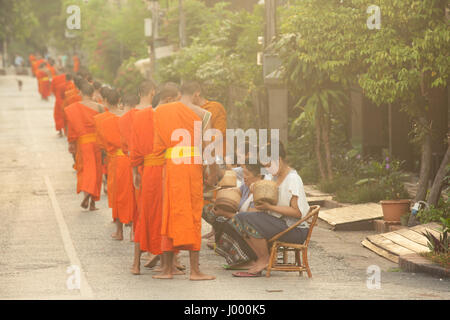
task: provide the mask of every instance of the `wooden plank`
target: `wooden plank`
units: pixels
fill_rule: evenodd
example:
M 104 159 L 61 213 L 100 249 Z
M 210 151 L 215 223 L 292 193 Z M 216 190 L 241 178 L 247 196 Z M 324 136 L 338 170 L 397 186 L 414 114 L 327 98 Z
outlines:
M 415 253 L 415 252 L 402 246 L 401 246 L 386 238 L 381 235 L 374 235 L 366 237 L 368 240 L 379 247 L 390 252 L 391 253 L 398 256 L 406 254 L 411 254 Z
M 332 225 L 334 225 L 359 221 L 372 220 L 378 219 L 383 217 L 382 212 L 378 212 L 373 206 L 361 205 L 353 205 L 355 206 L 350 206 L 332 209 L 324 211 L 319 213 L 319 217 Z
M 438 238 L 440 237 L 441 233 L 429 227 L 428 224 L 424 224 L 426 225 L 419 225 L 411 228 L 411 230 L 412 230 L 422 235 L 426 231 L 430 232 L 433 235 Z
M 362 241 L 361 244 L 365 247 L 379 255 L 395 263 L 398 263 L 399 259 L 399 257 L 390 253 L 387 251 L 371 243 L 369 240 L 366 239 Z
M 402 236 L 394 232 L 388 232 L 380 235 L 403 247 L 413 251 L 417 253 L 427 252 L 429 251 L 428 247 L 421 245 Z
M 433 222 L 431 223 L 429 223 L 425 225 L 427 228 L 428 229 L 432 229 L 440 233 L 442 233 L 442 225 L 438 224 L 440 223 Z
M 427 241 L 426 237 L 416 232 L 409 229 L 402 229 L 394 231 L 394 232 L 402 236 L 419 244 L 423 246 L 427 246 Z
M 306 197 L 308 202 L 319 202 L 330 201 L 332 200 L 332 196 L 308 196 Z

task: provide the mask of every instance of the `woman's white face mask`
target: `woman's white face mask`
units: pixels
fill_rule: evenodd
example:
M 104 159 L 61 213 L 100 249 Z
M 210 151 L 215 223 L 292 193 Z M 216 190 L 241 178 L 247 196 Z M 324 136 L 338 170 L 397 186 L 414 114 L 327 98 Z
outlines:
M 267 172 L 273 176 L 277 175 L 277 174 L 279 171 L 279 160 L 272 160 L 271 163 L 272 164 L 268 167 L 266 167 Z

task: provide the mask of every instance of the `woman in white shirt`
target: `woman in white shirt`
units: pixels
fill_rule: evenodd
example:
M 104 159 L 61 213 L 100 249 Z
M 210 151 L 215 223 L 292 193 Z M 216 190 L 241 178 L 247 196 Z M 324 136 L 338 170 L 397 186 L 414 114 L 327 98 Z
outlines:
M 262 275 L 262 271 L 267 267 L 269 260 L 269 252 L 267 240 L 286 229 L 300 219 L 308 214 L 310 210 L 306 197 L 302 181 L 297 172 L 288 165 L 286 161 L 286 154 L 283 146 L 280 142 L 279 147 L 279 158 L 273 160 L 265 166 L 276 181 L 279 189 L 279 201 L 275 206 L 268 203 L 263 203 L 255 205 L 255 209 L 250 209 L 246 212 L 238 213 L 233 219 L 233 226 L 244 238 L 257 255 L 257 260 L 247 272 L 237 272 L 232 275 L 239 277 L 257 277 Z M 307 234 L 310 226 L 305 222 L 279 239 L 282 241 L 296 243 L 303 243 L 306 239 Z M 270 143 L 266 148 L 268 156 L 272 158 L 270 154 L 271 147 Z

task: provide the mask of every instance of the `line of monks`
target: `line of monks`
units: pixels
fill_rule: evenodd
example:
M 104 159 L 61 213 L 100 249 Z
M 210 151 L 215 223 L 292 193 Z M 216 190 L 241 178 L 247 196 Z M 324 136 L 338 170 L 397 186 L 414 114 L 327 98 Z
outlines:
M 183 274 L 185 267 L 178 262 L 177 255 L 180 250 L 188 250 L 190 254 L 190 280 L 211 280 L 216 278 L 202 273 L 199 268 L 199 253 L 201 245 L 201 227 L 204 182 L 213 186 L 217 181 L 217 168 L 215 164 L 202 164 L 202 150 L 209 142 L 196 143 L 194 137 L 202 136 L 203 131 L 212 128 L 220 130 L 225 138 L 226 124 L 226 113 L 224 107 L 219 103 L 206 100 L 202 95 L 201 86 L 195 82 L 184 83 L 181 87 L 174 83 L 166 83 L 157 88 L 153 81 L 145 80 L 134 93 L 119 94 L 118 90 L 105 86 L 93 80 L 88 72 L 81 71 L 77 73 L 67 70 L 58 70 L 53 64 L 42 59 L 32 61 L 33 72 L 38 79 L 38 87 L 43 99 L 48 99 L 51 93 L 55 96 L 54 115 L 55 127 L 61 136 L 66 136 L 77 174 L 77 193 L 83 193 L 82 208 L 92 211 L 96 210 L 96 202 L 100 200 L 102 186 L 107 191 L 108 201 L 116 227 L 111 239 L 123 241 L 123 225 L 132 225 L 131 238 L 135 244 L 133 263 L 131 272 L 136 275 L 140 274 L 141 254 L 147 251 L 151 257 L 146 267 L 154 267 L 160 258 L 159 274 L 152 276 L 158 279 L 172 279 L 174 275 Z M 180 130 L 187 133 L 187 137 L 174 134 Z

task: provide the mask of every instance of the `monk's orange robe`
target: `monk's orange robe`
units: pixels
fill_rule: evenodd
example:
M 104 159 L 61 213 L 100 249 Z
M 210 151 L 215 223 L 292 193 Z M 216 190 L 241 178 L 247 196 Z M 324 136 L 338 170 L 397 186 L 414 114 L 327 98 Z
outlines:
M 134 112 L 134 116 L 129 144 L 131 161 L 133 167 L 142 167 L 141 173 L 141 186 L 138 200 L 139 204 L 139 214 L 135 234 L 135 242 L 140 243 L 140 249 L 151 253 L 157 255 L 162 253 L 162 240 L 161 235 L 163 199 L 163 170 L 165 161 L 163 151 L 156 155 L 153 150 L 154 142 L 154 110 L 150 107 Z
M 92 109 L 78 102 L 69 106 L 64 110 L 66 116 L 68 127 L 68 140 L 70 144 L 76 142 L 76 159 L 77 181 L 77 193 L 84 192 L 90 193 L 96 202 L 100 199 L 100 194 L 102 178 L 101 165 L 101 153 L 99 148 L 96 143 L 96 139 L 94 118 L 99 112 Z
M 78 56 L 74 56 L 73 59 L 73 70 L 75 73 L 79 71 L 80 66 L 80 62 Z
M 37 71 L 40 65 L 46 61 L 43 59 L 38 59 L 40 60 L 35 60 L 32 64 L 32 70 L 34 75 L 36 76 Z
M 134 192 L 133 181 L 131 166 L 129 157 L 122 152 L 121 145 L 121 141 L 119 125 L 119 118 L 116 114 L 102 121 L 99 125 L 99 132 L 100 132 L 106 147 L 111 165 L 108 169 L 114 170 L 114 182 L 113 187 L 111 190 L 113 194 L 112 213 L 114 222 L 118 219 L 121 223 L 127 224 L 133 221 L 133 218 L 137 209 Z M 110 191 L 108 188 L 108 194 Z
M 51 74 L 53 80 L 53 76 L 54 77 L 57 75 L 56 70 L 53 66 L 48 63 L 47 62 L 46 67 Z
M 58 132 L 64 128 L 63 100 L 62 93 L 62 87 L 65 86 L 66 78 L 65 79 L 65 74 L 62 74 L 54 76 L 51 83 L 52 91 L 55 97 L 54 113 L 54 117 L 55 127 Z
M 64 119 L 65 126 L 64 130 L 67 135 L 67 121 L 64 110 L 69 106 L 74 103 L 82 101 L 82 98 L 75 86 L 75 84 L 71 81 L 67 81 L 65 87 L 66 88 L 62 88 L 63 95 L 63 106 L 62 104 Z
M 95 116 L 94 120 L 96 131 L 96 136 L 97 144 L 101 150 L 104 150 L 107 155 L 102 164 L 102 174 L 106 174 L 107 176 L 108 204 L 109 208 L 113 208 L 113 201 L 114 179 L 114 172 L 113 168 L 108 168 L 114 164 L 111 160 L 107 150 L 107 145 L 103 136 L 103 131 L 100 130 L 100 124 L 105 120 L 115 115 L 107 110 L 104 112 Z
M 131 140 L 132 126 L 136 112 L 140 111 L 136 109 L 131 109 L 119 118 L 119 128 L 120 132 L 122 149 L 125 154 L 129 156 L 130 155 L 129 148 L 131 144 Z M 137 208 L 133 217 L 133 230 L 135 233 L 139 215 L 140 207 L 139 199 L 140 193 L 140 189 L 134 189 L 135 196 Z M 142 165 L 138 170 L 141 175 L 142 173 Z M 133 168 L 130 160 L 130 169 L 132 172 Z
M 33 64 L 36 60 L 36 57 L 32 54 L 29 55 L 29 60 L 32 72 L 32 75 L 35 76 L 35 71 L 33 65 Z
M 36 76 L 38 80 L 40 93 L 43 99 L 47 99 L 51 94 L 51 86 L 50 79 L 48 75 L 45 71 L 38 69 L 36 72 Z
M 222 133 L 223 139 L 223 158 L 226 154 L 226 140 L 227 118 L 227 114 L 225 109 L 223 105 L 217 102 L 211 101 L 207 101 L 207 103 L 201 107 L 211 113 L 211 127 L 218 130 Z
M 194 127 L 196 120 L 200 127 L 198 134 L 201 138 L 201 120 L 196 113 L 181 102 L 177 102 L 159 106 L 155 112 L 155 130 L 154 153 L 165 152 L 166 160 L 163 197 L 163 216 L 161 232 L 162 236 L 162 251 L 184 250 L 199 251 L 201 246 L 201 221 L 203 202 L 203 178 L 201 152 L 201 146 L 196 147 L 194 141 Z M 171 141 L 172 133 L 178 129 L 185 129 L 191 136 L 190 142 L 181 140 Z M 179 163 L 181 159 L 188 160 L 191 164 Z

